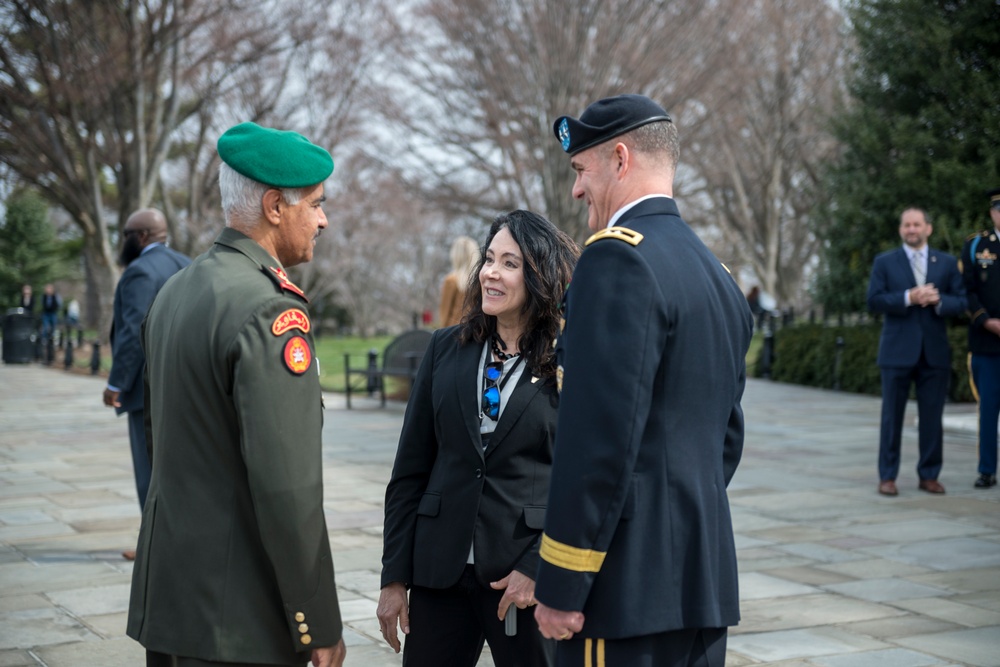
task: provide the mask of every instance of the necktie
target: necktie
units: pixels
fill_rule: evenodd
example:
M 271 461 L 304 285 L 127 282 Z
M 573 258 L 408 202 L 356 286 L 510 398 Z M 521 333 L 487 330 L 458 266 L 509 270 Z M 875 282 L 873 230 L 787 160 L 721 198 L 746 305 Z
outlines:
M 923 261 L 923 252 L 915 252 L 912 257 L 912 268 L 915 280 L 918 285 L 924 285 L 926 277 L 925 265 Z

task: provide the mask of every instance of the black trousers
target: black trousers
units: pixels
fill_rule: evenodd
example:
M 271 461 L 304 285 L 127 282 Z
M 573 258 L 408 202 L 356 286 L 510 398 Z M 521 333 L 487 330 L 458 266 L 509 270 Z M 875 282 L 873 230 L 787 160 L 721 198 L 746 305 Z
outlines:
M 224 663 L 170 655 L 147 650 L 146 655 L 146 667 L 306 667 L 306 662 L 293 665 L 246 664 L 244 663 Z
M 457 584 L 447 589 L 433 589 L 413 586 L 409 596 L 410 634 L 406 636 L 403 655 L 403 667 L 474 667 L 478 661 L 485 641 L 489 643 L 495 667 L 550 667 L 554 665 L 555 641 L 542 638 L 534 618 L 534 608 L 520 609 L 515 608 L 507 613 L 517 612 L 517 635 L 510 637 L 506 636 L 503 622 L 497 618 L 497 611 L 503 592 L 480 585 L 475 579 L 473 568 L 469 564 Z
M 726 655 L 727 628 L 705 628 L 701 629 L 685 629 L 650 635 L 621 639 L 595 639 L 575 637 L 567 641 L 558 642 L 556 667 L 724 667 Z

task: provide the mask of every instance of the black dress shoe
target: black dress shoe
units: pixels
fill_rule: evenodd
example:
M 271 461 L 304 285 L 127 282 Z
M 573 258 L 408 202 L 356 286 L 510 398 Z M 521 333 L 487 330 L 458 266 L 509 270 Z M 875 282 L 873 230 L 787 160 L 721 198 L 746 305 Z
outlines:
M 975 482 L 974 485 L 975 488 L 988 488 L 996 485 L 997 481 L 996 476 L 994 475 L 981 474 Z

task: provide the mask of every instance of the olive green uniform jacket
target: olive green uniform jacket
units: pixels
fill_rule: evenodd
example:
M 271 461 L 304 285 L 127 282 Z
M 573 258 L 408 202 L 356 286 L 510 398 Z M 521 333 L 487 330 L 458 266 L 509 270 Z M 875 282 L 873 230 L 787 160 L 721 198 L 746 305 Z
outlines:
M 142 328 L 147 363 L 146 424 L 153 471 L 134 568 L 127 634 L 151 651 L 221 662 L 305 663 L 312 648 L 337 644 L 343 633 L 324 512 L 321 455 L 322 399 L 304 295 L 284 277 L 282 267 L 257 243 L 233 229 L 225 229 L 210 250 L 168 281 L 155 299 Z

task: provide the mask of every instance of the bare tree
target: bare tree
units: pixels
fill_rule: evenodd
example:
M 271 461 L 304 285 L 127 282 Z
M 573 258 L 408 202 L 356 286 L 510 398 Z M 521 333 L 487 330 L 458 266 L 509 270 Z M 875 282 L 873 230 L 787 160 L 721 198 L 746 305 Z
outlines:
M 683 134 L 682 161 L 695 169 L 682 190 L 692 223 L 721 227 L 722 235 L 715 247 L 724 261 L 749 267 L 763 289 L 783 304 L 800 304 L 804 296 L 803 275 L 813 263 L 818 244 L 809 224 L 822 203 L 820 164 L 831 157 L 837 145 L 827 129 L 827 115 L 843 92 L 842 63 L 844 43 L 843 18 L 830 3 L 807 0 L 753 0 L 744 4 L 748 29 L 740 36 L 727 35 L 727 66 L 700 98 L 684 106 L 678 121 L 692 130 Z
M 33 184 L 70 215 L 81 230 L 88 287 L 87 322 L 106 332 L 116 271 L 108 222 L 153 202 L 161 188 L 162 168 L 176 140 L 175 130 L 226 89 L 235 76 L 267 58 L 300 45 L 315 31 L 315 21 L 296 5 L 275 0 L 240 1 L 176 0 L 59 0 L 6 0 L 0 8 L 0 153 L 0 158 L 22 179 Z
M 399 18 L 404 34 L 398 41 L 398 76 L 389 79 L 395 104 L 387 108 L 387 124 L 392 127 L 392 152 L 386 160 L 408 184 L 450 216 L 489 217 L 497 211 L 526 206 L 542 212 L 580 240 L 587 235 L 582 205 L 571 198 L 573 175 L 564 153 L 552 134 L 552 122 L 562 114 L 578 115 L 589 103 L 601 97 L 624 92 L 644 93 L 671 108 L 699 95 L 722 63 L 724 41 L 713 37 L 741 30 L 739 3 L 635 2 L 628 0 L 482 0 L 424 0 Z

